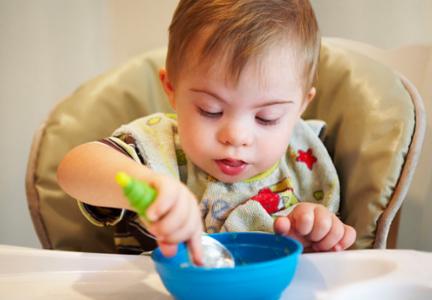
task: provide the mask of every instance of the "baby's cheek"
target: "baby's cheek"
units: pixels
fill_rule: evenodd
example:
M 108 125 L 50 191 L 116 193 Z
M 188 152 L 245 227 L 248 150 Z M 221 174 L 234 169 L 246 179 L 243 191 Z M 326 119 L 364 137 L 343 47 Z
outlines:
M 274 137 L 269 137 L 269 138 L 262 141 L 261 140 L 259 152 L 262 154 L 265 154 L 262 159 L 273 160 L 277 160 L 281 158 L 285 153 L 287 149 L 288 145 L 288 140 L 286 136 L 279 135 Z

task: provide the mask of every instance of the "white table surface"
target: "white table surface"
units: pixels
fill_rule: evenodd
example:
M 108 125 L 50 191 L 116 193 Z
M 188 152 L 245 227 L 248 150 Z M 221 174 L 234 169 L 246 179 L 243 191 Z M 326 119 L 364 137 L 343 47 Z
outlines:
M 46 250 L 0 245 L 0 299 L 92 299 L 99 300 L 122 299 L 144 299 L 149 300 L 172 299 L 162 284 L 149 257 L 127 255 L 86 253 Z M 282 299 L 360 299 L 364 300 L 381 299 L 432 299 L 432 253 L 406 250 L 362 250 L 334 253 L 322 253 L 302 255 L 293 281 L 283 294 Z

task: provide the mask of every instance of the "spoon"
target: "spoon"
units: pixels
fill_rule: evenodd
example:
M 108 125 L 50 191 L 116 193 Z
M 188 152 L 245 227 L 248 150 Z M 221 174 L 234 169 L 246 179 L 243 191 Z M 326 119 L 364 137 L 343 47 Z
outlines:
M 217 240 L 205 234 L 201 235 L 201 241 L 203 256 L 203 267 L 212 268 L 233 268 L 235 265 L 235 261 L 231 252 L 221 243 Z M 189 259 L 192 263 L 192 261 L 189 249 L 188 251 L 189 255 Z
M 122 188 L 124 194 L 129 201 L 130 205 L 136 210 L 139 215 L 145 218 L 147 209 L 155 199 L 157 195 L 157 191 L 151 186 L 145 182 L 131 177 L 123 172 L 119 172 L 116 176 L 116 181 Z M 235 266 L 235 260 L 229 250 L 217 240 L 207 235 L 203 234 L 201 237 L 202 250 L 203 254 L 203 263 L 202 267 L 213 268 L 231 268 Z M 194 264 L 192 259 L 190 250 L 188 248 L 188 254 L 190 262 Z M 155 240 L 158 238 L 149 233 L 145 234 Z
M 201 234 L 201 241 L 203 260 L 203 265 L 199 266 L 194 263 L 192 257 L 191 251 L 187 247 L 189 262 L 196 267 L 213 268 L 235 268 L 235 260 L 231 252 L 221 243 L 217 240 L 205 234 Z M 157 241 L 157 238 L 153 235 L 148 232 L 145 232 L 145 235 Z M 151 255 L 152 251 L 142 252 L 141 255 Z
M 213 268 L 235 268 L 235 260 L 231 252 L 221 243 L 217 240 L 210 236 L 206 234 L 201 234 L 201 241 L 203 260 L 203 265 L 199 266 L 194 263 L 192 257 L 191 251 L 187 247 L 189 262 L 193 265 L 198 267 Z M 142 232 L 147 236 L 155 240 L 158 240 L 155 236 L 148 232 Z M 143 255 L 151 255 L 152 251 L 146 251 L 140 254 Z

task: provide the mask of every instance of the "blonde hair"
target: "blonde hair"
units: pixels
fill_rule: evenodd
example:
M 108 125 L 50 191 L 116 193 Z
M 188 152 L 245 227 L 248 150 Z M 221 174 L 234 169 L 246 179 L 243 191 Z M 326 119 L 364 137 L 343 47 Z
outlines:
M 171 82 L 175 83 L 180 70 L 189 59 L 188 54 L 191 50 L 190 46 L 204 30 L 209 30 L 209 34 L 200 50 L 199 62 L 223 54 L 228 68 L 228 76 L 237 81 L 247 62 L 262 55 L 273 45 L 288 41 L 296 50 L 296 57 L 304 64 L 303 75 L 306 89 L 310 88 L 315 80 L 320 48 L 320 35 L 318 25 L 312 7 L 308 0 L 180 0 L 173 17 L 169 30 L 169 40 L 166 66 Z

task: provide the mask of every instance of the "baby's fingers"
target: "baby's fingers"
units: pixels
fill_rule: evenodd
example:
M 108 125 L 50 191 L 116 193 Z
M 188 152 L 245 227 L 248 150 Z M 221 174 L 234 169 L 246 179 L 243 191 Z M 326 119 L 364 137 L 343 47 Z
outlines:
M 161 241 L 158 241 L 158 244 L 160 249 L 162 253 L 165 257 L 171 257 L 176 255 L 177 251 L 177 244 L 166 243 Z
M 158 191 L 157 197 L 154 203 L 151 204 L 146 213 L 148 219 L 151 222 L 157 221 L 170 211 L 176 203 L 178 193 L 179 185 L 175 184 L 171 185 L 171 186 L 166 183 L 157 181 L 153 184 L 155 184 Z
M 275 233 L 285 236 L 288 236 L 295 239 L 301 243 L 304 247 L 305 251 L 310 247 L 311 243 L 304 237 L 299 234 L 293 229 L 292 225 L 292 221 L 290 220 L 290 216 L 286 216 L 288 217 L 279 217 L 275 220 L 274 225 L 274 229 Z
M 274 225 L 274 231 L 279 234 L 287 236 L 288 235 L 289 235 L 291 227 L 291 223 L 288 217 L 279 217 L 275 220 Z
M 333 213 L 332 218 L 332 224 L 330 230 L 326 236 L 320 241 L 312 246 L 315 251 L 326 251 L 331 250 L 333 247 L 335 251 L 339 249 L 335 248 L 337 245 L 342 239 L 344 235 L 344 225 Z
M 191 254 L 193 262 L 195 265 L 202 266 L 204 262 L 203 261 L 203 257 L 201 241 L 201 236 L 202 232 L 198 231 L 197 232 L 187 243 L 188 248 Z
M 344 250 L 352 246 L 354 243 L 356 239 L 356 232 L 354 228 L 348 225 L 345 225 L 344 223 L 344 234 L 342 238 L 339 242 L 334 248 L 335 251 Z
M 154 231 L 157 236 L 168 242 L 180 242 L 185 240 L 174 241 L 170 241 L 168 237 L 174 234 L 180 230 L 184 227 L 193 211 L 193 202 L 187 199 L 188 194 L 184 191 L 179 191 L 181 194 L 176 198 L 176 202 L 172 205 L 169 211 L 155 222 L 150 224 L 150 228 Z
M 189 240 L 198 232 L 202 232 L 201 220 L 198 209 L 191 208 L 189 213 L 185 218 L 183 223 L 179 223 L 176 227 L 171 230 L 164 235 L 161 235 L 162 240 L 166 242 L 173 243 L 177 243 L 184 242 Z
M 305 236 L 309 235 L 313 229 L 314 223 L 316 218 L 314 214 L 314 205 L 307 203 L 302 203 L 296 207 L 289 216 L 291 223 L 292 228 L 291 230 L 296 232 L 300 235 Z
M 328 235 L 331 230 L 333 222 L 333 218 L 334 214 L 332 213 L 326 208 L 323 206 L 319 205 L 315 207 L 314 212 L 314 221 L 313 228 L 309 235 L 309 239 L 313 242 L 317 242 L 321 241 L 324 237 Z

